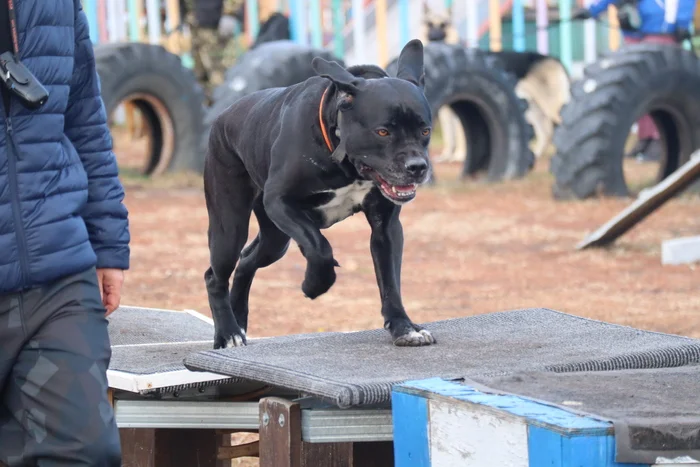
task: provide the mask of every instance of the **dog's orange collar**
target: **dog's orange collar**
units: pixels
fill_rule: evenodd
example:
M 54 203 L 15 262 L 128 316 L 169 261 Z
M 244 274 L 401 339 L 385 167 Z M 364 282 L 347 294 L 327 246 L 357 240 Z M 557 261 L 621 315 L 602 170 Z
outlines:
M 323 118 L 323 109 L 326 96 L 330 87 L 329 85 L 324 91 L 320 101 L 318 116 L 321 130 L 326 145 L 331 153 L 333 152 L 333 149 L 330 138 L 327 131 Z

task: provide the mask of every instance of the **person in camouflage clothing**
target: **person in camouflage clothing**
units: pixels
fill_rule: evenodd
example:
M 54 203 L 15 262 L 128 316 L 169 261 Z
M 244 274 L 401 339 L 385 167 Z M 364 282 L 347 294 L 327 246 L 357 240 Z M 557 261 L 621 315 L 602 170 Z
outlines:
M 213 89 L 224 82 L 225 71 L 233 65 L 237 57 L 237 46 L 234 35 L 237 24 L 243 25 L 243 14 L 244 0 L 185 0 L 187 12 L 186 19 L 192 33 L 192 54 L 194 61 L 194 69 L 197 79 L 204 88 L 208 99 L 211 100 Z

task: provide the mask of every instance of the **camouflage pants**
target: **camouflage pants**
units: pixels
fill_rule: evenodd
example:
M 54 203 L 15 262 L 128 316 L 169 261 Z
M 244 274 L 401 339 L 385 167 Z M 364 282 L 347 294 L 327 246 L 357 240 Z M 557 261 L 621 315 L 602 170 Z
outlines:
M 0 405 L 0 461 L 9 466 L 95 466 L 116 467 L 121 465 L 120 440 L 112 408 L 108 400 L 106 372 L 111 355 L 107 325 L 97 283 L 96 272 L 93 268 L 85 272 L 67 277 L 49 285 L 10 295 L 0 295 L 0 383 L 2 397 Z
M 194 70 L 198 80 L 204 88 L 208 98 L 210 99 L 214 88 L 224 83 L 224 78 L 226 70 L 235 64 L 236 56 L 236 40 L 233 38 L 228 39 L 220 37 L 215 29 L 203 28 L 194 27 L 192 33 L 192 53 L 194 61 Z

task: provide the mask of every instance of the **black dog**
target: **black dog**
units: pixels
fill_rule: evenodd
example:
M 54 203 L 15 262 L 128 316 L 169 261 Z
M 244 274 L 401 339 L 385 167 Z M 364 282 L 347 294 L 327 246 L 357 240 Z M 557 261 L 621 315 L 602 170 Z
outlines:
M 431 133 L 431 110 L 424 95 L 423 44 L 413 39 L 399 54 L 397 78 L 390 78 L 380 67 L 360 66 L 347 69 L 317 57 L 311 62 L 318 75 L 296 85 L 259 91 L 237 101 L 219 116 L 212 126 L 204 172 L 205 194 L 209 218 L 210 267 L 204 275 L 215 328 L 214 348 L 246 345 L 249 293 L 256 270 L 273 264 L 286 253 L 291 239 L 297 243 L 308 263 L 301 288 L 306 297 L 313 299 L 328 291 L 335 281 L 337 264 L 330 244 L 320 231 L 362 210 L 371 226 L 370 246 L 381 298 L 384 327 L 390 331 L 394 344 L 400 346 L 430 345 L 436 341 L 430 333 L 411 322 L 404 309 L 400 292 L 403 234 L 399 216 L 401 206 L 415 198 L 417 186 L 427 181 L 431 170 L 427 150 Z M 255 213 L 260 229 L 256 237 L 245 249 L 251 212 Z M 240 255 L 230 294 L 229 281 Z

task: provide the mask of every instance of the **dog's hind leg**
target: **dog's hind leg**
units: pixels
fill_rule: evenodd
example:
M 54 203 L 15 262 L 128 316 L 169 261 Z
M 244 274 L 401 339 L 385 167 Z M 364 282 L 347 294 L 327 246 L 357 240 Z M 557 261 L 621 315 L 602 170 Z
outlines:
M 204 275 L 211 312 L 215 327 L 214 349 L 244 345 L 246 343 L 245 334 L 236 320 L 229 302 L 229 281 L 247 239 L 249 224 L 255 193 L 253 184 L 239 159 L 234 156 L 233 160 L 225 165 L 216 160 L 208 160 L 204 170 L 205 190 L 205 197 L 209 218 L 208 240 L 210 255 L 210 266 Z
M 271 265 L 283 257 L 287 251 L 290 243 L 290 237 L 281 231 L 269 218 L 263 207 L 262 196 L 258 196 L 254 206 L 254 210 L 259 226 L 259 234 L 243 252 L 239 264 L 235 271 L 230 297 L 230 303 L 237 321 L 245 332 L 247 328 L 249 307 L 249 295 L 253 280 L 257 270 Z

